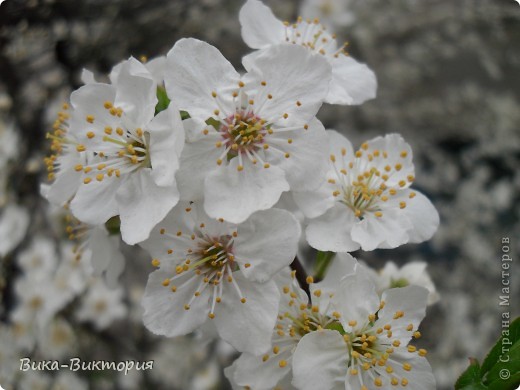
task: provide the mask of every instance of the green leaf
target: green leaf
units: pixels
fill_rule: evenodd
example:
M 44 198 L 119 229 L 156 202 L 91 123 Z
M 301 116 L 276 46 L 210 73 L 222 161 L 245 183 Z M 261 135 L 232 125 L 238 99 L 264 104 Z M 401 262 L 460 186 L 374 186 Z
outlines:
M 468 390 L 467 387 L 476 385 L 481 383 L 481 369 L 478 360 L 470 358 L 470 364 L 464 373 L 460 376 L 455 385 L 455 390 L 459 390 L 463 389 Z
M 497 362 L 490 370 L 485 377 L 484 383 L 490 385 L 497 386 L 502 390 L 516 389 L 520 382 L 512 380 L 520 373 L 520 343 L 518 340 L 512 347 L 508 345 L 506 346 L 509 350 L 500 356 Z
M 188 112 L 186 111 L 182 111 L 181 109 L 180 113 L 181 115 L 181 119 L 184 120 L 190 118 L 190 116 Z
M 315 268 L 315 281 L 319 281 L 323 279 L 326 273 L 326 271 L 335 254 L 334 252 L 326 252 L 318 251 L 316 259 Z
M 503 337 L 501 337 L 494 346 L 489 353 L 483 362 L 481 367 L 482 375 L 486 374 L 497 362 L 502 352 L 502 345 Z M 515 344 L 520 338 L 520 317 L 518 317 L 510 324 L 509 329 L 509 340 L 511 340 L 511 344 Z
M 169 107 L 170 102 L 170 100 L 167 94 L 165 88 L 161 86 L 158 86 L 157 90 L 157 94 L 158 102 L 155 109 L 155 115 Z
M 111 218 L 105 223 L 105 226 L 110 235 L 113 235 L 120 234 L 120 220 L 119 216 L 115 216 Z

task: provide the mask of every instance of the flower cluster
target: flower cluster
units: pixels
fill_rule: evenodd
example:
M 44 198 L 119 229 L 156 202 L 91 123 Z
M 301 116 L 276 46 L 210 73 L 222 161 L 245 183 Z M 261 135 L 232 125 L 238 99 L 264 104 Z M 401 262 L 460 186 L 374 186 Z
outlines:
M 390 262 L 379 276 L 347 253 L 357 250 L 387 249 L 431 239 L 440 221 L 434 206 L 421 192 L 411 188 L 415 178 L 411 147 L 397 133 L 371 139 L 354 149 L 345 136 L 334 130 L 326 130 L 316 115 L 323 104 L 354 105 L 376 97 L 376 76 L 367 66 L 352 59 L 335 34 L 316 19 L 278 20 L 260 0 L 247 0 L 239 14 L 243 39 L 254 51 L 243 58 L 244 72 L 238 72 L 216 47 L 193 38 L 180 39 L 165 56 L 144 64 L 133 57 L 113 67 L 108 84 L 97 81 L 92 73 L 83 71 L 84 85 L 62 106 L 50 134 L 52 154 L 45 159 L 50 182 L 41 192 L 52 203 L 69 211 L 67 232 L 75 242 L 75 259 L 87 259 L 96 273 L 104 273 L 109 285 L 115 286 L 125 263 L 117 247 L 117 233 L 127 245 L 138 244 L 150 254 L 152 268 L 142 299 L 144 325 L 155 334 L 172 337 L 188 335 L 197 330 L 217 335 L 242 354 L 225 373 L 233 385 L 259 389 L 290 386 L 300 389 L 371 389 L 398 386 L 416 389 L 434 389 L 435 382 L 423 350 L 409 343 L 420 336 L 418 329 L 427 305 L 438 299 L 433 284 L 420 263 L 399 269 Z M 37 321 L 44 321 L 71 297 L 56 290 L 69 284 L 78 270 L 69 271 L 64 278 L 32 293 L 35 282 L 21 287 L 22 304 Z M 117 294 L 111 299 L 104 286 L 92 287 L 77 315 L 101 329 L 118 314 Z M 318 250 L 319 266 L 314 281 L 297 258 L 302 243 Z M 101 315 L 97 303 L 103 296 L 112 308 Z M 20 308 L 20 319 L 30 315 Z M 44 263 L 41 270 L 56 266 Z

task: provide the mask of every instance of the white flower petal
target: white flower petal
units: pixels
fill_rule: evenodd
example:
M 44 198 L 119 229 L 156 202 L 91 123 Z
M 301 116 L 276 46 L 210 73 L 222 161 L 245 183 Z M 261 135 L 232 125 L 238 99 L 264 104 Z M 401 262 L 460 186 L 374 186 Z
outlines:
M 250 85 L 248 80 L 265 81 L 266 85 L 256 97 L 257 104 L 263 104 L 262 109 L 257 114 L 261 117 L 275 122 L 274 127 L 287 125 L 304 124 L 310 121 L 318 111 L 328 93 L 331 74 L 330 64 L 321 56 L 314 55 L 306 49 L 298 45 L 288 44 L 283 44 L 270 47 L 262 51 L 261 55 L 257 56 L 251 69 L 244 79 L 246 92 L 250 88 L 256 91 L 259 87 L 255 85 Z M 272 94 L 272 99 L 267 99 L 268 94 Z M 282 117 L 287 113 L 287 118 Z
M 181 156 L 180 167 L 176 175 L 177 184 L 180 192 L 181 199 L 186 200 L 196 200 L 202 198 L 204 194 L 204 182 L 207 176 L 218 167 L 216 162 L 222 152 L 221 150 L 215 147 L 215 139 L 206 137 L 192 143 L 186 143 Z
M 276 209 L 255 212 L 246 222 L 238 226 L 238 236 L 235 240 L 235 258 L 240 267 L 243 274 L 250 280 L 263 283 L 272 278 L 272 276 L 293 261 L 297 250 L 297 246 L 301 232 L 300 225 L 293 215 L 288 211 Z M 245 263 L 251 266 L 245 267 Z
M 123 109 L 126 117 L 130 118 L 133 123 L 138 126 L 142 126 L 149 123 L 154 116 L 155 108 L 158 101 L 156 94 L 157 92 L 157 85 L 148 71 L 145 66 L 135 59 L 131 58 L 124 62 L 121 68 L 115 84 L 117 90 L 114 105 Z M 100 104 L 104 104 L 101 100 Z
M 104 223 L 110 218 L 118 214 L 119 210 L 115 195 L 117 190 L 124 183 L 125 178 L 119 179 L 114 177 L 108 178 L 102 181 L 93 181 L 88 184 L 81 184 L 74 198 L 71 203 L 71 211 L 76 218 L 85 223 L 92 225 L 100 225 Z
M 184 305 L 188 303 L 193 296 L 199 285 L 199 279 L 189 274 L 176 280 L 177 291 L 174 293 L 169 288 L 162 285 L 163 280 L 172 276 L 169 272 L 165 272 L 161 270 L 157 270 L 150 274 L 143 298 L 142 305 L 145 310 L 143 317 L 144 324 L 152 333 L 172 337 L 184 335 L 192 332 L 207 320 L 210 309 L 208 302 L 210 292 L 207 288 L 202 292 L 200 296 L 194 299 L 189 310 L 185 310 Z
M 278 153 L 276 165 L 284 170 L 292 191 L 308 191 L 315 190 L 324 182 L 326 173 L 328 169 L 328 163 L 327 156 L 328 148 L 327 137 L 323 126 L 320 121 L 316 119 L 312 119 L 309 123 L 309 129 L 303 132 L 285 132 L 283 137 L 276 137 L 284 142 L 283 151 L 289 153 L 289 159 Z M 288 138 L 292 140 L 290 145 L 287 142 Z
M 118 203 L 121 220 L 121 234 L 123 239 L 127 244 L 132 245 L 142 241 L 148 238 L 151 231 L 156 224 L 160 222 L 177 203 L 179 199 L 179 195 L 176 186 L 164 187 L 160 187 L 155 184 L 151 174 L 151 169 L 145 168 L 131 175 L 128 179 L 118 190 L 116 194 L 116 199 Z
M 264 5 L 261 1 L 255 0 L 248 0 L 241 9 L 239 15 L 239 19 L 241 26 L 242 37 L 247 45 L 254 49 L 259 49 L 273 44 L 282 43 L 285 39 L 285 25 L 275 17 L 270 8 Z
M 353 212 L 345 206 L 340 204 L 336 204 L 323 215 L 315 219 L 310 221 L 305 231 L 308 243 L 314 248 L 322 251 L 343 252 L 349 252 L 359 249 L 359 244 L 351 239 L 351 231 L 355 223 L 355 217 Z
M 237 168 L 239 164 L 238 158 L 233 158 L 227 166 L 222 166 L 208 175 L 205 182 L 205 196 L 204 206 L 208 215 L 214 218 L 220 218 L 233 223 L 240 223 L 246 220 L 253 212 L 270 208 L 278 201 L 282 192 L 290 190 L 286 179 L 284 171 L 276 166 L 265 168 L 259 164 L 254 165 L 249 159 L 243 159 L 243 170 L 239 172 Z
M 214 320 L 220 336 L 238 350 L 242 352 L 248 352 L 258 355 L 270 348 L 272 332 L 277 318 L 280 294 L 276 285 L 272 280 L 262 284 L 251 282 L 239 273 L 235 272 L 232 276 L 240 289 L 243 297 L 248 301 L 243 304 L 232 285 L 226 285 L 221 303 L 217 303 Z M 230 284 L 226 280 L 221 283 Z
M 408 191 L 404 194 L 408 194 L 412 192 L 416 193 L 413 199 L 407 199 L 406 206 L 403 211 L 410 221 L 413 227 L 408 232 L 409 238 L 409 242 L 414 243 L 419 243 L 430 239 L 438 229 L 440 221 L 438 213 L 431 201 L 423 194 L 417 191 Z
M 301 390 L 337 390 L 345 388 L 343 383 L 347 367 L 347 361 L 349 354 L 345 342 L 339 332 L 331 330 L 323 330 L 309 333 L 302 338 L 297 346 L 293 356 L 293 373 L 294 377 L 292 382 L 294 386 Z
M 212 96 L 212 91 L 219 92 L 233 86 L 238 87 L 239 75 L 232 66 L 216 48 L 207 43 L 191 38 L 179 40 L 167 55 L 167 68 L 165 74 L 165 84 L 168 95 L 175 101 L 180 109 L 189 111 L 191 117 L 199 117 L 204 120 L 211 116 L 214 109 L 219 108 Z
M 361 329 L 369 322 L 368 316 L 377 312 L 380 304 L 380 300 L 375 285 L 368 274 L 363 267 L 357 264 L 355 268 L 355 273 L 349 274 L 342 279 L 336 292 L 331 300 L 334 307 L 340 312 L 341 316 L 340 320 L 345 330 L 349 333 L 352 329 L 356 330 Z M 356 321 L 356 325 L 350 326 L 348 321 Z
M 396 209 L 392 208 L 383 210 L 383 216 L 377 217 L 370 213 L 366 213 L 364 219 L 353 226 L 351 233 L 352 239 L 356 242 L 360 244 L 362 249 L 366 251 L 375 249 L 379 247 L 390 248 L 394 248 L 400 245 L 407 243 L 409 237 L 408 232 L 412 227 L 410 221 L 405 216 L 404 219 L 400 209 Z
M 182 122 L 178 109 L 172 101 L 168 108 L 154 117 L 146 129 L 150 134 L 150 141 L 149 148 L 152 170 L 152 175 L 156 184 L 160 186 L 170 186 L 174 184 L 175 178 L 174 176 L 180 165 L 179 159 L 184 146 L 185 135 Z
M 333 207 L 335 203 L 335 199 L 331 191 L 328 187 L 328 183 L 324 182 L 317 190 L 306 192 L 293 192 L 293 198 L 297 205 L 307 218 L 315 218 L 320 216 Z
M 414 166 L 412 160 L 413 154 L 410 145 L 398 134 L 388 134 L 383 137 L 379 136 L 367 142 L 368 148 L 365 153 L 373 153 L 374 150 L 379 150 L 381 153 L 386 152 L 387 158 L 382 158 L 374 159 L 371 165 L 382 172 L 386 171 L 384 167 L 388 166 L 392 168 L 389 175 L 386 185 L 390 187 L 399 187 L 399 182 L 404 180 L 407 187 L 412 183 L 408 180 L 408 176 L 414 176 Z M 401 165 L 399 171 L 395 168 L 397 164 Z
M 406 388 L 417 390 L 433 390 L 437 388 L 435 379 L 431 367 L 426 358 L 410 353 L 403 349 L 401 349 L 393 353 L 391 357 L 401 364 L 393 364 L 392 366 L 394 370 L 394 376 L 401 378 L 405 378 L 408 382 Z M 407 371 L 403 369 L 403 364 L 407 363 L 411 366 L 411 370 Z
M 247 353 L 242 354 L 234 363 L 235 369 L 233 377 L 234 381 L 243 388 L 247 386 L 256 390 L 269 390 L 278 385 L 281 380 L 291 372 L 291 365 L 289 362 L 293 359 L 289 348 L 275 355 L 271 354 L 269 358 L 264 362 L 261 356 L 257 356 Z M 284 367 L 279 366 L 282 359 L 288 362 Z
M 387 290 L 382 295 L 381 300 L 385 302 L 385 306 L 378 314 L 378 319 L 374 326 L 375 328 L 382 327 L 387 324 L 391 324 L 392 328 L 393 338 L 400 340 L 402 345 L 406 345 L 410 340 L 414 331 L 418 329 L 419 325 L 425 316 L 425 312 L 427 304 L 428 294 L 428 290 L 422 287 L 416 286 L 406 286 L 408 287 L 395 288 Z M 404 316 L 394 319 L 394 314 L 399 311 L 404 312 Z M 412 332 L 406 329 L 409 324 L 413 325 Z
M 17 246 L 24 237 L 27 231 L 29 225 L 30 219 L 29 213 L 26 209 L 13 204 L 9 204 L 3 208 L 0 214 L 0 256 L 4 256 Z
M 361 104 L 366 101 L 376 97 L 377 83 L 375 75 L 367 66 L 356 61 L 348 56 L 340 55 L 336 58 L 332 57 L 331 66 L 332 64 L 332 78 L 329 93 L 327 97 L 326 102 L 330 104 L 339 104 L 356 105 Z

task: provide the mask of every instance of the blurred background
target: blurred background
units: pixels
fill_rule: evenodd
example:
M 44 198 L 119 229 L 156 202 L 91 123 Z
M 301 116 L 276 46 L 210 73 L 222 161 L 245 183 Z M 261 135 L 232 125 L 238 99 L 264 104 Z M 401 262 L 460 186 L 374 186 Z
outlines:
M 128 262 L 118 290 L 107 290 L 100 280 L 89 279 L 51 319 L 42 320 L 47 325 L 29 329 L 20 306 L 42 307 L 35 297 L 45 289 L 44 284 L 27 283 L 23 276 L 32 263 L 49 264 L 47 277 L 62 273 L 68 284 L 76 271 L 66 268 L 70 250 L 64 241 L 63 216 L 39 196 L 40 182 L 47 180 L 43 160 L 50 145 L 45 135 L 71 91 L 82 85 L 80 78 L 83 67 L 102 77 L 115 64 L 131 56 L 152 58 L 166 53 L 179 38 L 193 36 L 215 45 L 239 69 L 241 57 L 249 51 L 240 36 L 238 13 L 243 1 L 235 0 L 26 0 L 6 0 L 0 7 L 0 281 L 0 384 L 8 389 L 212 389 L 229 388 L 221 370 L 235 357 L 229 346 L 198 336 L 169 340 L 152 336 L 142 325 L 139 301 L 151 268 L 148 257 L 137 248 L 122 247 Z M 349 54 L 375 71 L 379 85 L 377 98 L 358 107 L 323 107 L 319 115 L 325 126 L 343 132 L 355 145 L 380 134 L 399 132 L 413 146 L 417 188 L 431 198 L 441 216 L 440 229 L 429 243 L 355 255 L 379 269 L 390 259 L 401 265 L 412 260 L 425 260 L 442 299 L 429 308 L 419 344 L 426 349 L 440 389 L 451 389 L 471 357 L 482 359 L 499 336 L 503 307 L 499 306 L 502 237 L 510 237 L 511 256 L 517 261 L 520 235 L 520 6 L 513 0 L 334 0 L 278 1 L 266 1 L 281 20 L 292 20 L 312 9 L 344 39 L 349 41 Z M 155 360 L 154 370 L 125 374 L 114 372 L 18 372 L 20 356 L 61 360 L 74 355 L 86 360 Z M 518 315 L 519 273 L 513 263 L 512 314 Z

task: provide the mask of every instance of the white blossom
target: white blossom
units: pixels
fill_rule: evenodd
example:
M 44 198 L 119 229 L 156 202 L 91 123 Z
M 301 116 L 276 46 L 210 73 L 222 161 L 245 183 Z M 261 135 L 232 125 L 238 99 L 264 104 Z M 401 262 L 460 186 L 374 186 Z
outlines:
M 273 15 L 272 11 L 259 0 L 248 0 L 242 8 L 239 17 L 242 30 L 242 37 L 248 46 L 259 51 L 246 56 L 243 61 L 244 65 L 248 70 L 254 67 L 254 59 L 270 47 L 284 43 L 291 43 L 295 45 L 302 46 L 315 55 L 325 58 L 331 64 L 332 76 L 330 83 L 330 89 L 324 102 L 334 104 L 360 104 L 376 96 L 377 83 L 375 75 L 367 66 L 352 59 L 345 50 L 346 45 L 338 45 L 335 34 L 331 34 L 317 19 L 305 19 L 299 18 L 295 23 L 283 22 L 279 20 Z M 328 79 L 323 79 L 321 83 L 328 83 Z
M 394 262 L 390 261 L 386 263 L 384 267 L 376 272 L 371 273 L 376 284 L 378 292 L 380 295 L 386 290 L 391 288 L 404 287 L 410 285 L 420 286 L 425 288 L 429 291 L 428 298 L 428 306 L 438 302 L 440 298 L 439 294 L 436 290 L 435 286 L 427 270 L 427 263 L 420 261 L 413 261 L 405 264 L 401 267 L 398 267 Z
M 160 268 L 150 275 L 143 300 L 145 326 L 154 333 L 172 337 L 190 333 L 210 319 L 215 325 L 221 337 L 239 350 L 262 354 L 268 347 L 278 311 L 279 292 L 271 277 L 294 260 L 301 227 L 288 211 L 273 209 L 256 212 L 245 222 L 238 225 L 208 217 L 200 205 L 182 202 L 152 232 L 150 239 L 141 244 L 153 257 L 152 264 Z
M 426 350 L 417 348 L 409 343 L 411 339 L 420 337 L 418 327 L 425 314 L 428 291 L 422 287 L 412 286 L 387 290 L 380 299 L 375 286 L 362 267 L 356 266 L 355 273 L 348 275 L 342 279 L 330 302 L 331 310 L 335 310 L 336 322 L 303 336 L 295 350 L 293 358 L 293 385 L 302 390 L 321 389 L 340 389 L 373 390 L 401 385 L 414 389 L 435 389 L 435 381 L 430 367 L 425 358 Z
M 28 211 L 24 208 L 15 204 L 9 203 L 0 210 L 0 257 L 3 257 L 13 250 L 22 240 L 25 236 L 29 225 L 30 219 Z
M 132 245 L 147 238 L 150 231 L 178 201 L 178 192 L 174 176 L 179 164 L 178 160 L 184 144 L 184 132 L 179 112 L 173 103 L 154 117 L 157 85 L 146 68 L 136 60 L 132 58 L 121 65 L 111 84 L 91 82 L 71 94 L 71 104 L 74 109 L 70 118 L 70 131 L 76 135 L 79 142 L 75 147 L 78 152 L 87 152 L 88 161 L 84 164 L 77 164 L 74 169 L 81 172 L 82 183 L 71 203 L 71 211 L 80 221 L 93 225 L 103 224 L 111 217 L 119 215 L 121 220 L 121 232 L 123 240 Z
M 191 119 L 184 121 L 188 138 L 177 177 L 182 200 L 195 200 L 204 197 L 204 206 L 208 215 L 235 223 L 241 223 L 254 212 L 272 207 L 284 191 L 314 189 L 320 184 L 322 172 L 326 169 L 326 145 L 323 125 L 314 117 L 327 93 L 331 66 L 321 58 L 313 56 L 300 47 L 289 45 L 273 47 L 256 58 L 250 72 L 241 76 L 215 47 L 194 39 L 180 39 L 167 56 L 166 89 L 169 96 L 173 97 L 181 109 L 189 112 Z
M 81 321 L 92 323 L 98 331 L 105 329 L 115 321 L 124 318 L 127 313 L 127 309 L 123 301 L 123 288 L 109 289 L 101 279 L 95 279 L 89 286 L 87 293 L 83 296 L 79 307 L 76 312 L 76 317 Z
M 275 277 L 281 292 L 281 298 L 278 319 L 272 334 L 272 346 L 270 351 L 260 356 L 250 353 L 244 353 L 225 371 L 228 378 L 237 389 L 247 387 L 257 390 L 265 390 L 274 388 L 293 389 L 290 384 L 292 377 L 291 372 L 293 355 L 297 345 L 304 335 L 320 328 L 324 328 L 338 320 L 330 312 L 330 296 L 337 288 L 341 279 L 345 276 L 353 272 L 357 261 L 348 254 L 339 254 L 331 265 L 325 279 L 319 283 L 311 283 L 311 301 L 300 287 L 295 277 L 295 273 L 285 269 Z
M 363 144 L 360 149 L 354 152 L 351 144 L 345 137 L 334 131 L 328 131 L 330 147 L 330 168 L 325 182 L 317 191 L 304 193 L 294 193 L 295 200 L 310 220 L 306 229 L 306 236 L 310 246 L 323 251 L 345 252 L 359 249 L 368 250 L 379 248 L 394 248 L 406 243 L 417 243 L 430 239 L 439 226 L 439 216 L 433 205 L 423 194 L 410 188 L 415 179 L 411 148 L 399 135 L 393 134 L 375 138 Z

